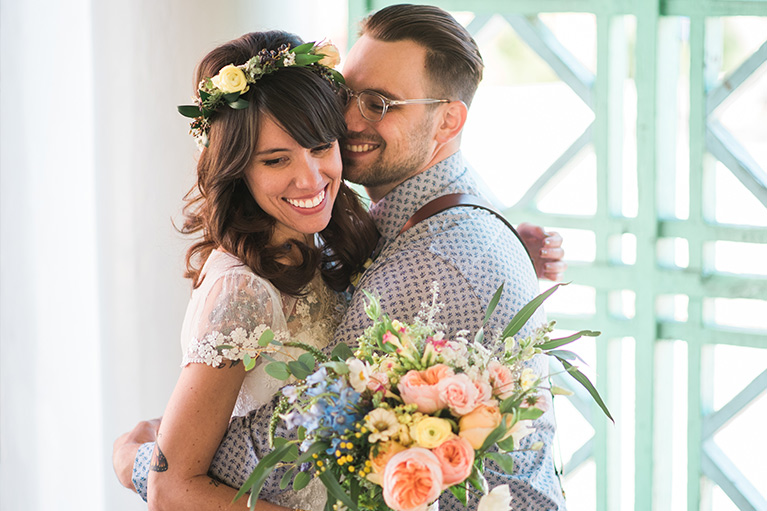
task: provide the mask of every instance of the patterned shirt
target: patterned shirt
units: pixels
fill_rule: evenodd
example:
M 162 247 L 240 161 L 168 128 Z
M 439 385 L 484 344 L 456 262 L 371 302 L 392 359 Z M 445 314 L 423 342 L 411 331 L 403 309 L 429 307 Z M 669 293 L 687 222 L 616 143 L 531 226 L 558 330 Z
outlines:
M 504 283 L 504 293 L 486 329 L 486 338 L 493 338 L 523 306 L 538 294 L 538 282 L 533 268 L 521 242 L 501 220 L 488 211 L 470 207 L 451 208 L 426 219 L 400 235 L 399 230 L 419 208 L 434 198 L 451 193 L 481 194 L 472 172 L 458 152 L 399 185 L 369 209 L 382 236 L 377 256 L 358 284 L 358 288 L 378 293 L 383 308 L 392 318 L 411 323 L 423 303 L 431 302 L 433 283 L 438 283 L 440 303 L 444 304 L 436 320 L 444 324 L 448 336 L 462 330 L 477 331 L 482 324 L 485 309 L 499 286 Z M 521 451 L 513 454 L 516 469 L 509 477 L 493 462 L 487 462 L 485 475 L 491 488 L 506 483 L 511 487 L 513 510 L 564 510 L 564 501 L 553 463 L 552 444 L 555 429 L 552 411 L 548 411 L 534 423 L 536 431 L 522 440 Z M 262 425 L 267 423 L 268 416 L 256 417 L 234 418 L 214 460 L 210 474 L 237 488 L 244 482 L 260 456 L 268 452 Z M 351 345 L 371 322 L 364 311 L 365 302 L 363 293 L 355 293 L 348 310 L 336 334 L 336 340 Z M 146 448 L 141 449 L 134 465 L 134 484 L 145 487 Z M 440 501 L 440 511 L 454 511 L 466 509 L 447 491 Z M 520 333 L 525 336 L 546 320 L 540 308 Z M 270 492 L 278 492 L 279 477 L 271 477 L 260 496 L 268 501 Z M 531 362 L 540 375 L 545 375 L 547 370 L 542 356 Z M 539 440 L 545 446 L 539 451 L 523 450 Z M 469 509 L 476 509 L 478 498 L 470 498 Z M 268 406 L 257 412 L 266 414 Z M 280 436 L 291 435 L 283 430 Z

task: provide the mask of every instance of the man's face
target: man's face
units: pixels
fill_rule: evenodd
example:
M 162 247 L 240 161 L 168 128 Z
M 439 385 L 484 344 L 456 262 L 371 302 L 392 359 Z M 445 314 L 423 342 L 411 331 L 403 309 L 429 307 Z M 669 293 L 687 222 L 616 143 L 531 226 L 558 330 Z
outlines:
M 434 138 L 437 107 L 429 105 L 413 104 L 390 107 L 382 120 L 377 122 L 368 121 L 361 115 L 355 98 L 347 108 L 346 119 L 348 127 L 346 139 L 342 142 L 342 153 L 344 164 L 344 178 L 367 187 L 373 200 L 378 200 L 398 184 L 427 168 L 436 147 Z M 426 75 L 425 65 L 426 49 L 411 41 L 385 42 L 364 35 L 355 43 L 349 54 L 343 70 L 347 85 L 354 91 L 373 90 L 392 100 L 431 98 Z

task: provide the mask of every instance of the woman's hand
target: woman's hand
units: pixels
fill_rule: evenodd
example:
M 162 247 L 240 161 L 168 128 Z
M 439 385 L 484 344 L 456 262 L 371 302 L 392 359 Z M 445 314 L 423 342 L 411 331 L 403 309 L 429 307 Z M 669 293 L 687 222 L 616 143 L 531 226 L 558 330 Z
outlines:
M 528 223 L 520 223 L 517 228 L 518 233 L 533 259 L 536 273 L 539 278 L 543 278 L 554 281 L 561 281 L 567 266 L 562 260 L 564 256 L 564 251 L 561 247 L 563 239 L 557 232 L 546 232 L 542 227 L 533 225 Z

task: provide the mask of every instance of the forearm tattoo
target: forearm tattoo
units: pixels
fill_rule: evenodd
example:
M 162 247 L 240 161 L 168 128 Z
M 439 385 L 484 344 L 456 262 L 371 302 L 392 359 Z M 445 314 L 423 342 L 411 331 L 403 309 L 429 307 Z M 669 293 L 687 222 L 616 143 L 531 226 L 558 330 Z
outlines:
M 158 439 L 155 443 L 155 445 L 149 467 L 150 471 L 163 472 L 168 470 L 168 461 L 166 457 L 161 450 Z

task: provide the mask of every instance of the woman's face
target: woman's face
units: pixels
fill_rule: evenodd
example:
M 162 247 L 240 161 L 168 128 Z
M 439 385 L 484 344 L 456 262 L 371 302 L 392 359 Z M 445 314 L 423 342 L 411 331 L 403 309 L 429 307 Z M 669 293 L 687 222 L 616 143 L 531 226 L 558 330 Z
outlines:
M 259 135 L 253 160 L 245 177 L 252 195 L 260 207 L 277 221 L 271 243 L 275 245 L 283 243 L 292 238 L 309 242 L 312 235 L 324 229 L 329 223 L 332 209 L 341 182 L 342 164 L 337 141 L 311 148 L 304 148 L 294 139 L 269 115 L 261 115 L 259 122 Z

